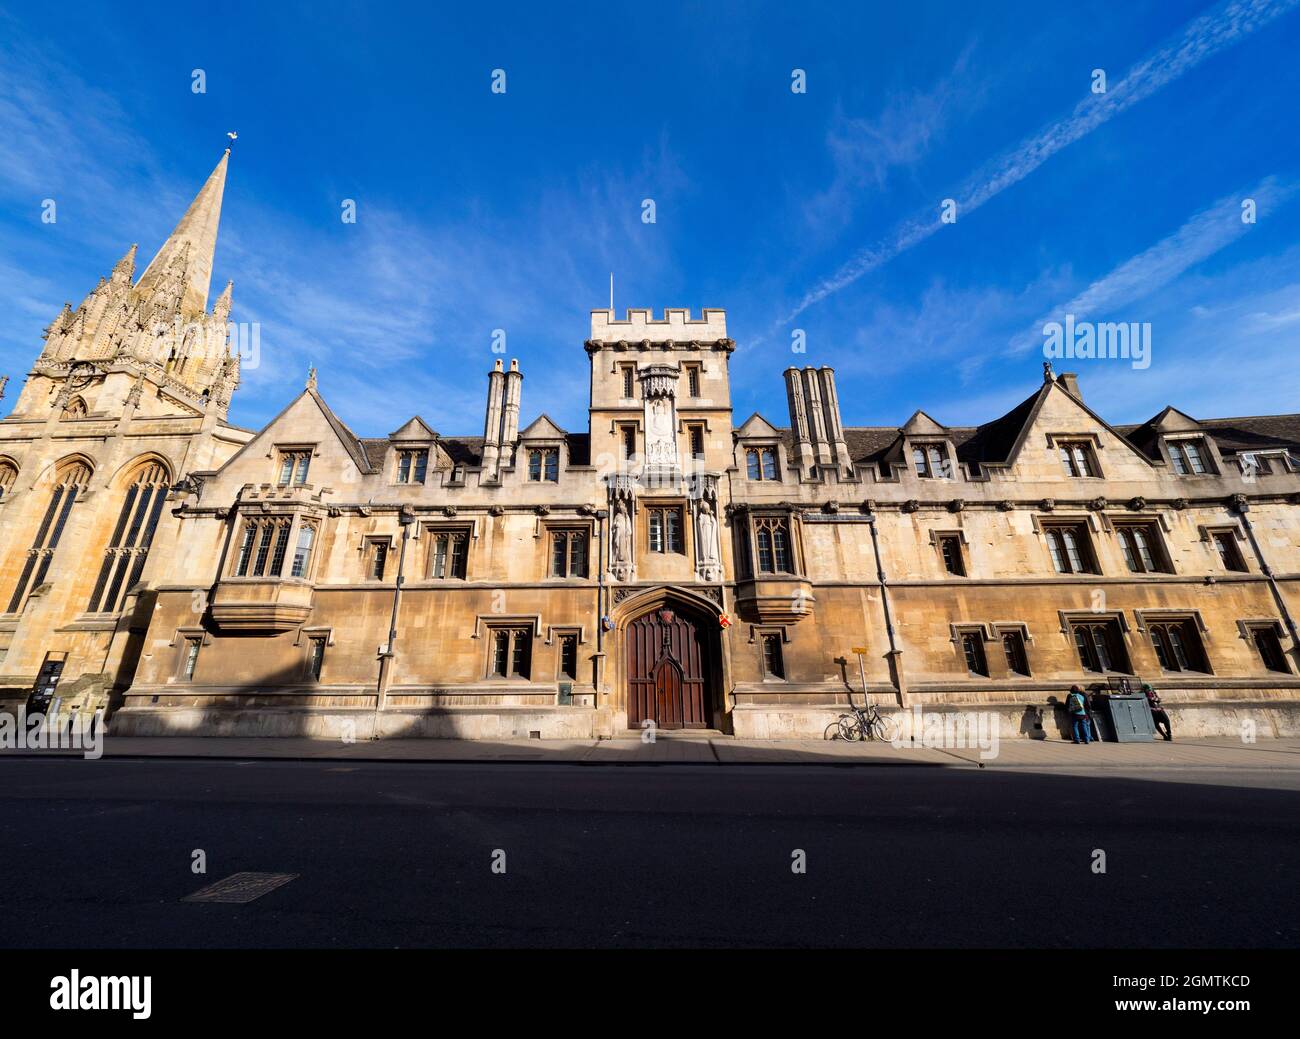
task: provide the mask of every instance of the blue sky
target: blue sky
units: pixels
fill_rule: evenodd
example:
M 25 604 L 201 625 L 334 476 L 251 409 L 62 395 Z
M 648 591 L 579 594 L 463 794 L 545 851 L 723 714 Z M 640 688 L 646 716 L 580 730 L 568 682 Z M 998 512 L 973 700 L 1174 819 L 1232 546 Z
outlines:
M 990 420 L 1028 395 L 1041 379 L 1042 324 L 1073 308 L 1082 319 L 1152 322 L 1152 365 L 1141 371 L 1120 360 L 1076 360 L 1085 399 L 1112 421 L 1142 421 L 1170 402 L 1198 417 L 1297 411 L 1300 322 L 1300 5 L 1297 1 L 1028 3 L 576 5 L 489 4 L 153 4 L 120 5 L 0 6 L 0 371 L 20 383 L 62 301 L 78 302 L 133 241 L 151 257 L 236 131 L 213 286 L 235 279 L 234 320 L 261 322 L 261 358 L 234 398 L 231 421 L 257 427 L 300 390 L 308 365 L 319 366 L 322 393 L 361 435 L 383 435 L 417 412 L 444 434 L 480 433 L 493 330 L 502 328 L 524 371 L 524 420 L 544 411 L 571 430 L 585 429 L 587 312 L 606 305 L 612 270 L 618 307 L 723 307 L 734 339 L 733 394 L 738 422 L 754 410 L 787 423 L 781 370 L 790 363 L 835 365 L 846 425 L 901 424 L 918 406 L 949 425 Z M 42 199 L 58 201 L 58 223 L 40 222 Z M 356 199 L 357 223 L 340 221 L 342 199 Z M 956 223 L 939 223 L 944 198 L 957 201 Z M 1257 223 L 1240 221 L 1244 198 L 1258 201 Z M 805 69 L 807 93 L 791 92 L 792 69 Z M 807 353 L 791 353 L 792 329 L 805 331 Z M 205 70 L 207 93 L 192 93 L 192 69 Z M 506 70 L 506 93 L 489 90 L 496 68 Z M 1096 68 L 1106 71 L 1107 93 L 1091 93 Z M 655 200 L 656 223 L 642 223 L 644 198 Z

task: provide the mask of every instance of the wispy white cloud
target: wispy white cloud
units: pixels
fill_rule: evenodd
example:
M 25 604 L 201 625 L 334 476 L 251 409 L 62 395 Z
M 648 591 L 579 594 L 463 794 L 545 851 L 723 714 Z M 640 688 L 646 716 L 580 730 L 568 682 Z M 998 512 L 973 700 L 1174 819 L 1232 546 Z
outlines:
M 834 170 L 833 180 L 825 189 L 814 194 L 803 206 L 805 221 L 813 228 L 833 227 L 838 229 L 848 223 L 865 188 L 884 189 L 894 169 L 910 167 L 922 160 L 952 123 L 973 111 L 986 95 L 987 85 L 967 75 L 973 47 L 968 45 L 957 58 L 950 72 L 926 90 L 902 90 L 892 93 L 874 117 L 850 116 L 837 108 L 826 139 Z
M 217 251 L 214 289 L 230 276 L 236 281 L 232 319 L 260 325 L 260 363 L 246 366 L 230 420 L 255 425 L 274 415 L 301 386 L 309 364 L 320 368 L 320 384 L 342 418 L 363 434 L 388 432 L 417 411 L 444 434 L 473 434 L 481 428 L 494 329 L 505 329 L 507 356 L 520 354 L 525 371 L 524 418 L 543 409 L 574 426 L 585 425 L 584 312 L 603 303 L 610 270 L 643 284 L 660 283 L 675 269 L 668 236 L 640 221 L 640 199 L 652 194 L 664 210 L 692 187 L 665 134 L 649 140 L 641 153 L 577 168 L 563 177 L 536 184 L 533 203 L 495 209 L 480 201 L 457 214 L 407 209 L 399 200 L 378 196 L 360 198 L 356 225 L 306 223 L 236 189 L 247 160 L 234 153 Z M 208 172 L 183 156 L 169 156 L 134 126 L 132 113 L 79 76 L 53 48 L 36 47 L 0 31 L 0 188 L 37 216 L 41 198 L 57 198 L 59 224 L 4 243 L 3 254 L 32 261 L 31 235 L 42 235 L 40 277 L 0 262 L 1 299 L 12 318 L 0 331 L 0 370 L 25 371 L 40 344 L 39 333 L 67 298 L 78 301 L 132 240 L 140 242 L 142 258 L 150 256 L 181 214 Z M 567 355 L 576 363 L 529 367 L 528 357 Z
M 1296 192 L 1296 186 L 1268 178 L 1251 190 L 1223 198 L 1193 216 L 1173 233 L 1096 280 L 1068 301 L 1044 313 L 1039 320 L 1012 340 L 1012 352 L 1022 353 L 1043 345 L 1042 325 L 1047 321 L 1062 320 L 1067 313 L 1081 319 L 1092 319 L 1114 313 L 1116 309 L 1146 298 L 1168 285 L 1196 265 L 1245 235 L 1255 226 L 1243 221 L 1242 201 L 1247 198 L 1255 200 L 1258 219 L 1270 217 Z
M 1238 42 L 1295 7 L 1300 0 L 1228 0 L 1217 9 L 1190 22 L 1178 36 L 1135 65 L 1122 79 L 1112 82 L 1104 94 L 1088 94 L 1067 117 L 1048 126 L 983 166 L 950 195 L 957 203 L 959 214 L 964 217 L 1032 173 L 1051 157 L 1116 116 L 1182 76 L 1213 55 Z M 933 235 L 942 226 L 937 203 L 931 211 L 915 216 L 896 228 L 892 234 L 859 253 L 807 292 L 774 328 L 786 326 L 803 312 Z

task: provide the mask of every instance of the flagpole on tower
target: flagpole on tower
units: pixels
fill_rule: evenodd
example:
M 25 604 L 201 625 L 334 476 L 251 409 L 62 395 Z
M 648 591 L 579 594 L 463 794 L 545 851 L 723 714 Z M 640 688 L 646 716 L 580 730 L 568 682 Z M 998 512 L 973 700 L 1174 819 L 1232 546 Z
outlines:
M 609 307 L 612 318 L 614 315 L 614 275 L 611 271 L 610 278 L 610 302 Z

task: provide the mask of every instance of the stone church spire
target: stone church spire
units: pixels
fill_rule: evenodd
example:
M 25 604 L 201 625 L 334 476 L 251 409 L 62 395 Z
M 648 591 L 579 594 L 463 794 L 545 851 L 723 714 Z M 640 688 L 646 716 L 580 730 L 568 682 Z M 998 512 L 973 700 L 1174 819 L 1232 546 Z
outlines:
M 180 310 L 183 316 L 190 317 L 203 314 L 206 310 L 229 155 L 228 147 L 202 188 L 174 230 L 146 269 L 136 286 L 137 295 L 147 296 L 183 271 Z

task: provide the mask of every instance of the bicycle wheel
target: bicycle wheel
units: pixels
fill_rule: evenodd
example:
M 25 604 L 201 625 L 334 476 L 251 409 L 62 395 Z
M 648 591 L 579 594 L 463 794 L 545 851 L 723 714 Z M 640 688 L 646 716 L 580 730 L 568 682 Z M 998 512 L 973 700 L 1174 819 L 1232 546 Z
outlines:
M 856 716 L 844 715 L 839 718 L 840 738 L 850 742 L 866 738 Z
M 839 720 L 830 723 L 827 727 L 824 733 L 824 739 L 829 740 L 841 739 L 841 730 Z
M 891 742 L 895 739 L 897 731 L 896 723 L 891 719 L 876 713 L 871 722 L 871 736 L 876 740 L 882 742 Z

